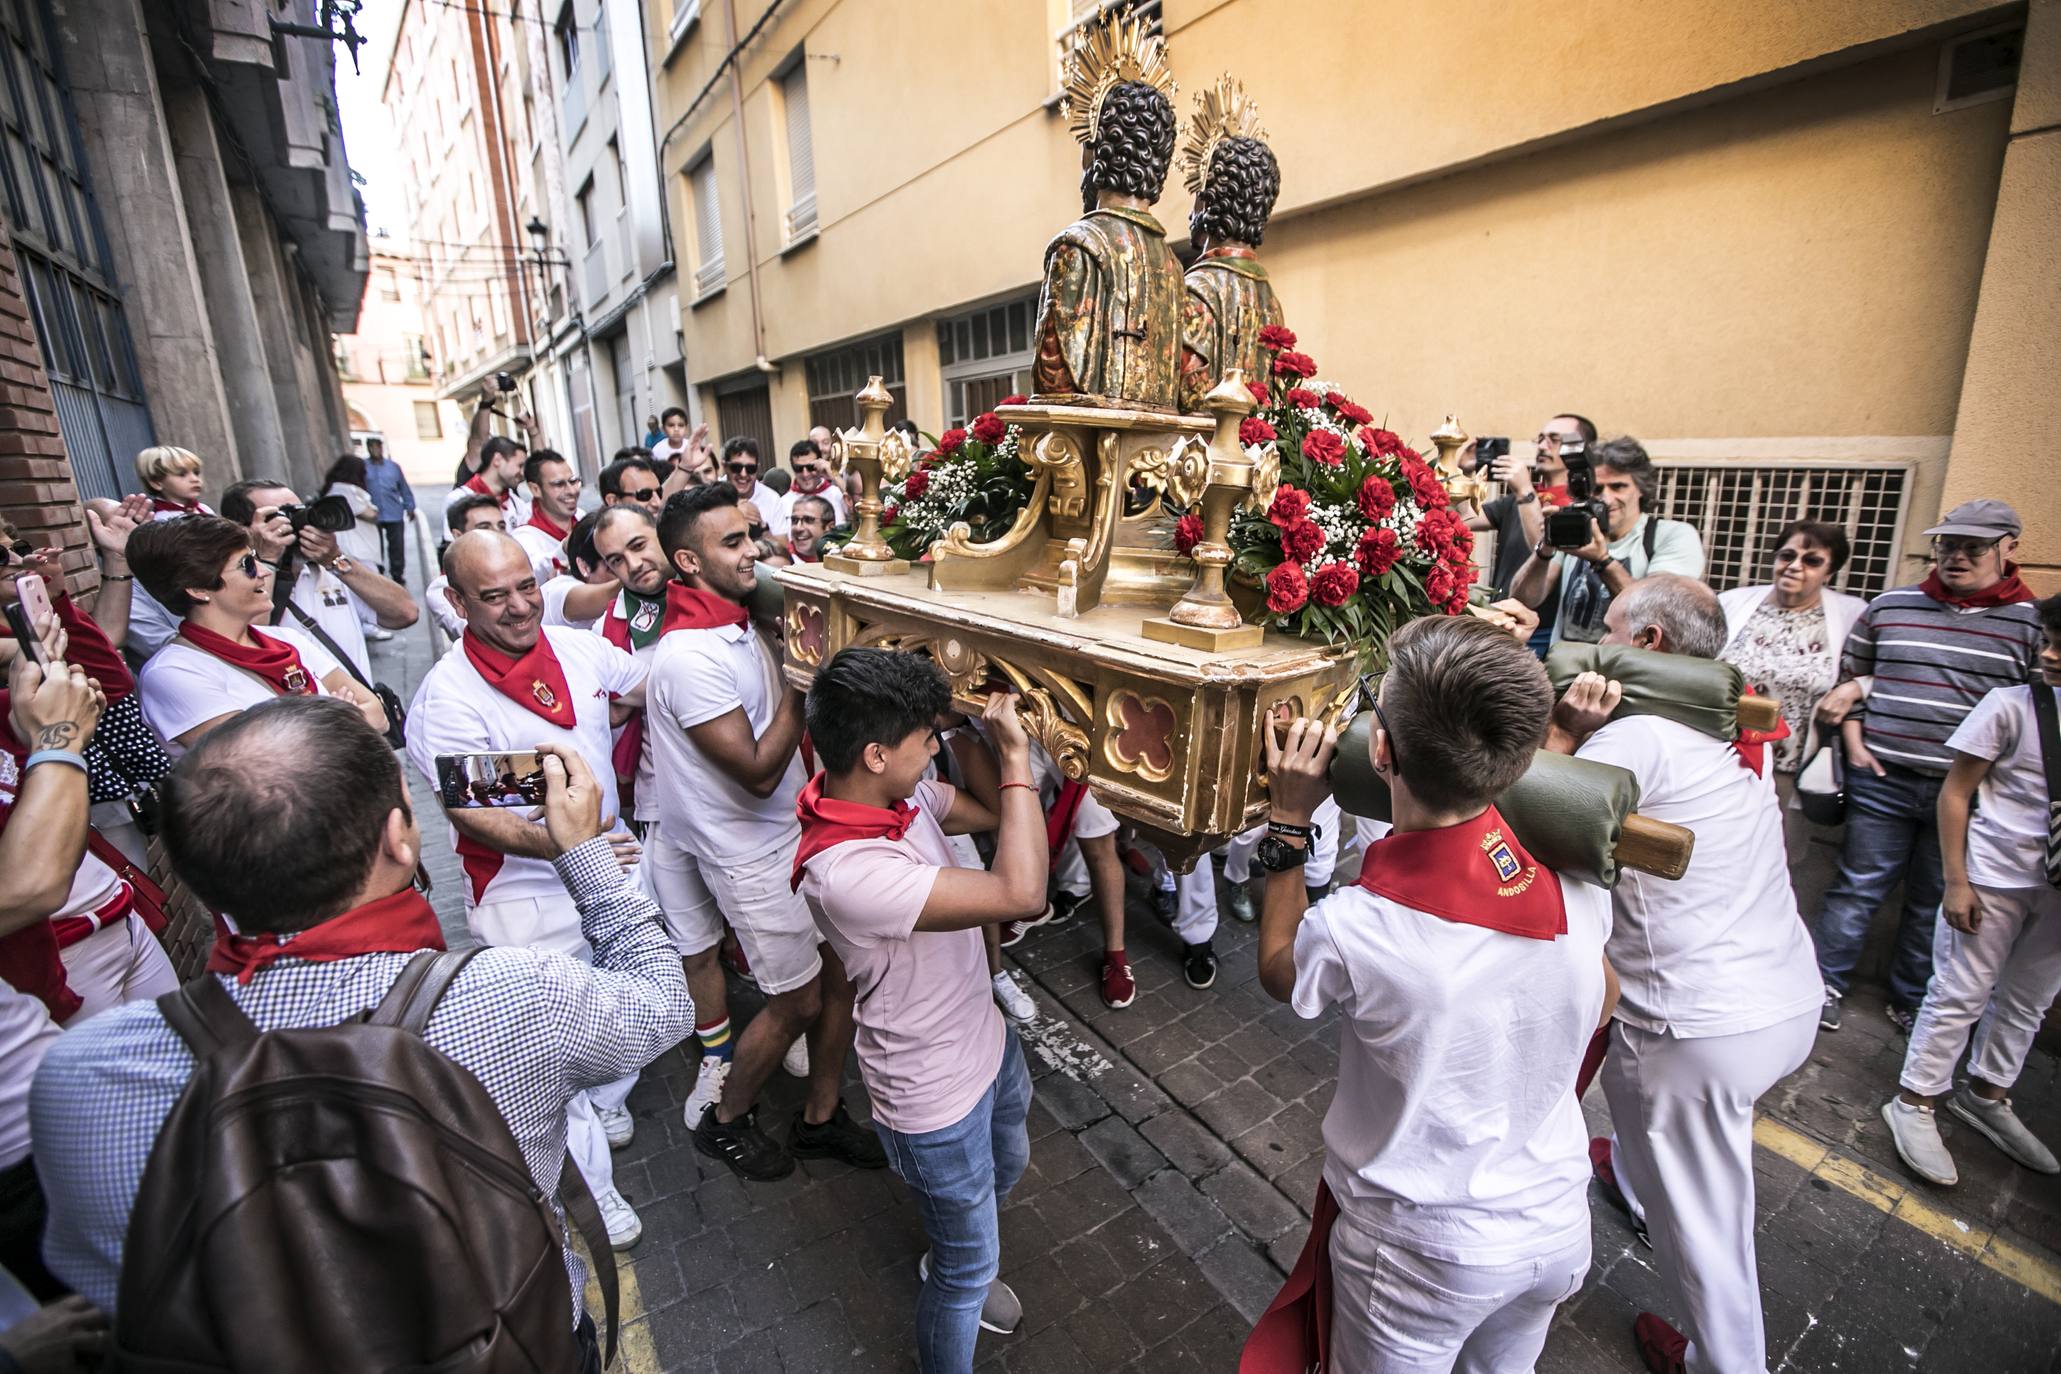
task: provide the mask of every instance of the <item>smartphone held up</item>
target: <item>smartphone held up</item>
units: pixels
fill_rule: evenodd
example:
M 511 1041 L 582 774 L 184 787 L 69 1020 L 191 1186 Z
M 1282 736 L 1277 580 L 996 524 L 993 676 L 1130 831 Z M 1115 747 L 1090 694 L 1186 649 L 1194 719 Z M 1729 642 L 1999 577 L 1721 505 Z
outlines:
M 534 751 L 437 755 L 435 761 L 441 803 L 448 809 L 467 809 L 541 806 L 545 799 L 545 780 L 538 753 Z

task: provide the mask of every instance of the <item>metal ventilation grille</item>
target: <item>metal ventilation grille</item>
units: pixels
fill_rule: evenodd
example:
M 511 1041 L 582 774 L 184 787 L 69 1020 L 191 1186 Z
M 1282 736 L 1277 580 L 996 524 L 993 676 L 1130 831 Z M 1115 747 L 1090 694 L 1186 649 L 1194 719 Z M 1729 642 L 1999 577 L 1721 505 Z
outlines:
M 1779 532 L 1791 520 L 1809 519 L 1832 524 L 1845 531 L 1853 553 L 1832 585 L 1868 598 L 1894 584 L 1899 562 L 1904 510 L 1913 472 L 1910 463 L 1767 463 L 1655 461 L 1660 481 L 1660 514 L 1695 526 L 1702 537 L 1707 555 L 1706 583 L 1719 590 L 1768 582 Z

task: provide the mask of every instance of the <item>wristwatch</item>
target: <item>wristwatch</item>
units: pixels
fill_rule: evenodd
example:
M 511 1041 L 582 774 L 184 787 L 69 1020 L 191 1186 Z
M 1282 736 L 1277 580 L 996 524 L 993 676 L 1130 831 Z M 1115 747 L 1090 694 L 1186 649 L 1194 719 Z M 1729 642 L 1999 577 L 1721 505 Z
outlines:
M 1307 846 L 1293 846 L 1277 835 L 1269 832 L 1259 843 L 1255 852 L 1256 861 L 1262 870 L 1270 874 L 1283 872 L 1306 864 L 1309 856 Z
M 345 576 L 355 571 L 356 566 L 353 560 L 346 555 L 339 554 L 331 560 L 328 566 L 329 570 L 340 576 Z
M 1534 504 L 1539 500 L 1537 491 L 1534 489 L 1514 498 L 1514 504 L 1519 507 Z

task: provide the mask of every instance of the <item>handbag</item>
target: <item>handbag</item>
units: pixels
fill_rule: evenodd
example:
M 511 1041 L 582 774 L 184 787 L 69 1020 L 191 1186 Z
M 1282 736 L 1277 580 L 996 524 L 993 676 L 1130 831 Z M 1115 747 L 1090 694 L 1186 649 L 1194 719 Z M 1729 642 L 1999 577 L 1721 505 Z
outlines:
M 1844 785 L 1845 763 L 1843 743 L 1836 731 L 1828 735 L 1820 733 L 1818 747 L 1810 754 L 1797 773 L 1795 789 L 1796 804 L 1807 820 L 1816 825 L 1835 826 L 1843 823 L 1845 806 Z

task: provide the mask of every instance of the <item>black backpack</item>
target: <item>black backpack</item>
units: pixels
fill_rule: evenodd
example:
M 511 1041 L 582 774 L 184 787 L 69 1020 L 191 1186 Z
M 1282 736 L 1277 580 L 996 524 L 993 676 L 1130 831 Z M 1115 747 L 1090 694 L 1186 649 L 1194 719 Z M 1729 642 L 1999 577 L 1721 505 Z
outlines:
M 500 1112 L 478 1079 L 420 1036 L 440 997 L 476 951 L 416 954 L 375 1009 L 336 1026 L 260 1031 L 211 974 L 158 998 L 159 1009 L 196 1055 L 197 1067 L 153 1145 L 129 1222 L 113 1334 L 113 1368 L 161 1374 L 213 1371 L 435 1371 L 439 1374 L 565 1374 L 580 1368 L 559 1225 Z M 610 1324 L 609 1359 L 613 1360 L 617 1298 L 613 1257 L 591 1195 L 568 1157 L 559 1188 L 596 1264 Z

